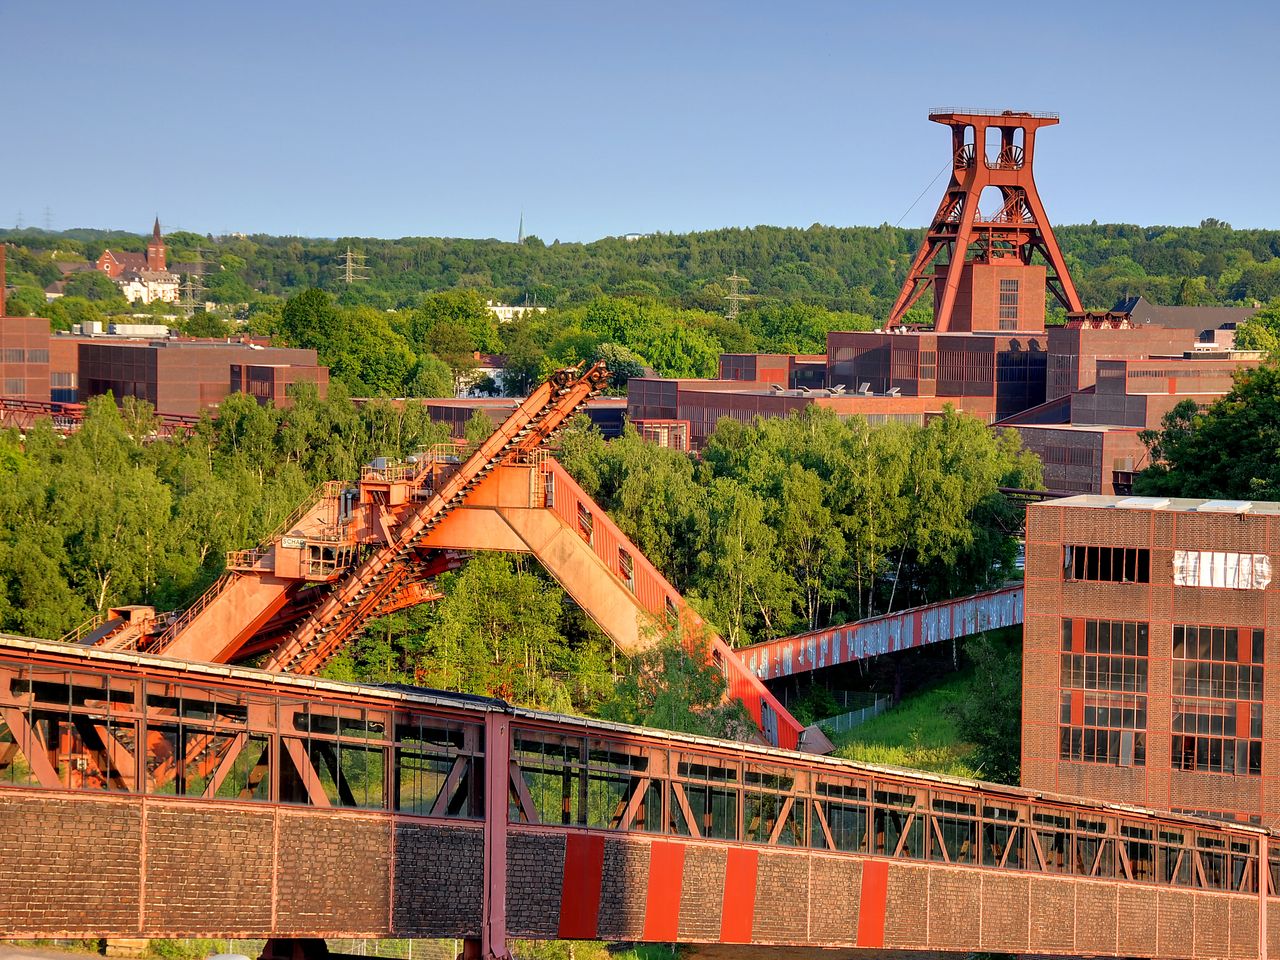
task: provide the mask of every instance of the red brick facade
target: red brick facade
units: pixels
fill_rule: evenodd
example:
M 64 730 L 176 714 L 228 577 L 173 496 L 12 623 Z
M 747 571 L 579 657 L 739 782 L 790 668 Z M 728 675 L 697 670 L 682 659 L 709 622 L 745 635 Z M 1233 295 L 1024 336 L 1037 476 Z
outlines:
M 967 261 L 962 269 L 948 332 L 1043 331 L 1045 327 L 1046 285 L 1047 269 L 1041 264 L 1024 264 L 1015 258 L 988 262 Z M 939 309 L 949 271 L 946 265 L 938 265 L 935 269 L 936 279 L 933 285 L 936 316 Z
M 1202 812 L 1280 825 L 1280 699 L 1280 613 L 1274 581 L 1261 588 L 1263 563 L 1280 553 L 1280 505 L 1259 503 L 1243 507 L 1215 502 L 1077 497 L 1034 505 L 1027 512 L 1023 720 L 1023 784 L 1028 787 L 1183 812 Z M 1177 574 L 1177 564 L 1198 564 Z

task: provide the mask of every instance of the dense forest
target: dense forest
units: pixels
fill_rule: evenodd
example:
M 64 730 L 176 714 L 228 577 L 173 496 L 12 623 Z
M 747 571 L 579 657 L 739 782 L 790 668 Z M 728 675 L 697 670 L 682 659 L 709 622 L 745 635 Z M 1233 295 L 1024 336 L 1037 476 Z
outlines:
M 259 296 L 288 296 L 311 286 L 343 294 L 345 299 L 382 309 L 417 307 L 425 294 L 456 288 L 478 290 L 505 302 L 563 306 L 585 303 L 602 294 L 659 299 L 675 306 L 721 312 L 725 293 L 724 278 L 735 271 L 750 278 L 747 292 L 760 302 L 806 302 L 831 310 L 883 318 L 892 304 L 924 230 L 889 227 L 831 227 L 816 224 L 806 229 L 762 226 L 680 234 L 653 234 L 636 239 L 606 238 L 590 243 L 548 243 L 530 236 L 521 243 L 456 238 L 326 239 L 256 235 L 213 238 L 180 231 L 167 236 L 170 261 L 206 261 L 209 298 L 227 303 L 251 302 Z M 1147 227 L 1119 224 L 1062 225 L 1056 232 L 1086 308 L 1109 308 L 1121 297 L 1141 295 L 1160 304 L 1268 301 L 1280 293 L 1280 230 L 1234 230 L 1227 224 L 1208 219 L 1196 227 Z M 0 237 L 16 246 L 9 282 L 38 289 L 60 278 L 54 262 L 95 257 L 106 247 L 141 251 L 146 237 L 118 231 L 72 230 L 58 233 L 8 229 Z M 364 256 L 369 280 L 345 287 L 337 257 L 349 247 Z

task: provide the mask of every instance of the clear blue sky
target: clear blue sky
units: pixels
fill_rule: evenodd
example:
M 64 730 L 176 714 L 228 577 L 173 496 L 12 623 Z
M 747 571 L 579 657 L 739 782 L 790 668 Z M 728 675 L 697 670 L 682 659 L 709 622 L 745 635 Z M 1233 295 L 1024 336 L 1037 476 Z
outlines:
M 924 119 L 933 105 L 1059 110 L 1063 121 L 1039 139 L 1038 181 L 1052 220 L 1188 224 L 1213 216 L 1241 226 L 1280 227 L 1280 126 L 1273 117 L 1280 76 L 1278 7 L 1267 2 L 1007 3 L 984 19 L 981 4 L 914 2 L 482 2 L 275 0 L 101 4 L 0 0 L 6 94 L 0 224 L 53 224 L 146 230 L 157 211 L 167 228 L 314 235 L 514 237 L 522 208 L 527 231 L 546 239 L 585 240 L 633 231 L 686 231 L 726 225 L 895 224 L 947 160 L 946 130 Z M 943 187 L 939 179 L 903 223 L 926 222 Z

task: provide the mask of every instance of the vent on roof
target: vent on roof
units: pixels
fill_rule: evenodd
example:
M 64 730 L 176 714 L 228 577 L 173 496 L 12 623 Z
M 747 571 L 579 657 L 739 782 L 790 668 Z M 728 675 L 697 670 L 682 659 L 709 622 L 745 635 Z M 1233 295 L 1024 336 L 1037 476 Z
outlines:
M 1120 499 L 1114 503 L 1115 508 L 1158 510 L 1169 506 L 1170 500 L 1166 498 L 1133 496 Z
M 1252 502 L 1240 500 L 1208 500 L 1196 507 L 1196 512 L 1224 513 L 1244 513 L 1252 510 Z

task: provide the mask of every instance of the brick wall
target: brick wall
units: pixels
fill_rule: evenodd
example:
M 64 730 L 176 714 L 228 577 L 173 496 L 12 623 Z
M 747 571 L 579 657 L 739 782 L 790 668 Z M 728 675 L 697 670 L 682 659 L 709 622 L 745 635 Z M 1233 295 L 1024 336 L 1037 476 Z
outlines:
M 885 950 L 1026 952 L 1112 956 L 1249 957 L 1257 956 L 1258 900 L 1252 895 L 1196 894 L 1112 881 L 1051 877 L 931 864 L 878 861 L 859 857 L 707 843 L 609 837 L 594 846 L 599 861 L 585 865 L 568 847 L 564 833 L 514 830 L 508 856 L 508 929 L 512 936 L 548 939 L 564 934 L 585 900 L 597 905 L 576 936 L 616 940 L 727 944 L 697 951 L 712 956 L 750 955 L 751 946 L 881 948 Z M 673 847 L 683 862 L 678 875 L 660 875 L 659 859 L 670 866 Z M 1280 924 L 1272 924 L 1271 942 L 1280 945 Z M 591 883 L 565 881 L 571 873 L 581 880 L 585 868 Z M 590 837 L 578 834 L 580 852 L 590 847 Z M 670 907 L 679 917 L 662 915 Z
M 478 935 L 480 925 L 483 833 L 479 826 L 455 826 L 369 814 L 122 796 L 97 799 L 7 788 L 0 795 L 0 890 L 0 937 L 106 936 L 269 936 L 273 935 L 462 937 Z
M 1202 811 L 1257 818 L 1270 827 L 1280 825 L 1280 710 L 1273 705 L 1280 702 L 1280 605 L 1275 603 L 1276 581 L 1262 591 L 1173 585 L 1172 560 L 1174 549 L 1223 551 L 1277 555 L 1280 549 L 1280 518 L 1262 515 L 1060 506 L 1051 501 L 1028 508 L 1024 654 L 1023 725 L 1023 785 L 1032 788 L 1190 812 Z M 1260 776 L 1175 769 L 1172 759 L 1173 666 L 1172 630 L 1175 623 L 1265 629 L 1262 719 L 1262 764 Z M 1060 667 L 1063 618 L 1139 620 L 1149 624 L 1146 748 L 1145 765 L 1129 767 L 1059 760 Z M 1063 544 L 1089 544 L 1150 549 L 1150 583 L 1063 582 Z

